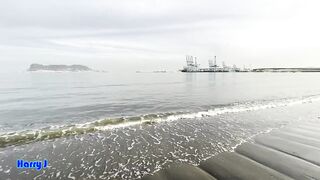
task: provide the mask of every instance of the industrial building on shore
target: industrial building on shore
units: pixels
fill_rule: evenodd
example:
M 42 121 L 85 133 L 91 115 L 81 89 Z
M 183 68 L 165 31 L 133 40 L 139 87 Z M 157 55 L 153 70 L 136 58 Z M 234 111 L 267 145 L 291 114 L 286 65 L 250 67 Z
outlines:
M 249 72 L 252 70 L 245 68 L 241 69 L 234 65 L 232 67 L 228 66 L 223 62 L 222 61 L 222 66 L 217 65 L 217 60 L 216 56 L 214 56 L 214 60 L 210 59 L 208 60 L 209 66 L 206 68 L 200 68 L 200 66 L 197 62 L 197 57 L 187 55 L 186 57 L 186 61 L 187 65 L 180 71 L 183 72 Z

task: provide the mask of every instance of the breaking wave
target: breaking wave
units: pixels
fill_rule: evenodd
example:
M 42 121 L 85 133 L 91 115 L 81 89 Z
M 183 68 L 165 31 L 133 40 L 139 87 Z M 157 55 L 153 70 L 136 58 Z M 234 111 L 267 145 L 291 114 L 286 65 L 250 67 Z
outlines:
M 99 131 L 136 125 L 150 125 L 154 123 L 166 121 L 174 121 L 184 119 L 198 119 L 204 117 L 211 117 L 223 114 L 230 113 L 234 113 L 274 108 L 279 107 L 290 106 L 299 104 L 310 103 L 320 101 L 320 95 L 314 95 L 312 96 L 307 96 L 298 98 L 282 99 L 278 100 L 258 101 L 238 103 L 226 104 L 227 105 L 214 106 L 205 111 L 193 112 L 173 112 L 153 114 L 148 114 L 140 116 L 130 117 L 124 117 L 109 119 L 105 119 L 79 124 L 57 126 L 53 126 L 36 130 L 30 130 L 0 134 L 0 147 L 5 147 L 13 145 L 20 145 L 44 140 L 48 140 L 57 138 L 83 134 L 88 133 Z

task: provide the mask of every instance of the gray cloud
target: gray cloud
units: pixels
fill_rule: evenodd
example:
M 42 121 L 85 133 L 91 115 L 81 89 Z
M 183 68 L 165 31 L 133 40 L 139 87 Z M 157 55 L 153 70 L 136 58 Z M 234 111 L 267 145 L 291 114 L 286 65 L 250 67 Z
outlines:
M 6 61 L 8 65 L 17 64 L 24 66 L 36 61 L 40 63 L 82 63 L 94 66 L 110 68 L 126 68 L 123 64 L 137 65 L 135 69 L 148 67 L 153 68 L 159 67 L 177 69 L 184 64 L 183 59 L 185 54 L 193 54 L 200 57 L 204 63 L 212 55 L 217 55 L 227 62 L 238 64 L 252 64 L 256 66 L 320 66 L 316 58 L 320 56 L 318 52 L 320 47 L 314 42 L 320 39 L 318 34 L 319 26 L 314 22 L 320 15 L 315 7 L 320 4 L 315 0 L 300 1 L 296 0 L 246 0 L 240 1 L 234 0 L 140 0 L 29 0 L 1 0 L 0 5 L 0 61 Z M 303 55 L 305 59 L 302 65 L 300 59 Z
M 70 0 L 66 1 L 42 0 L 31 0 L 27 1 L 11 0 L 2 0 L 0 9 L 1 13 L 0 21 L 3 26 L 19 27 L 23 26 L 30 27 L 57 28 L 88 28 L 92 29 L 97 28 L 131 28 L 157 26 L 180 23 L 185 23 L 199 21 L 204 19 L 231 18 L 248 13 L 235 1 L 226 0 L 223 4 L 218 1 L 206 1 L 202 0 L 198 1 L 170 1 L 166 0 L 162 1 L 152 0 L 123 0 L 119 1 L 115 0 L 102 1 L 98 0 Z M 208 6 L 203 5 L 208 3 Z

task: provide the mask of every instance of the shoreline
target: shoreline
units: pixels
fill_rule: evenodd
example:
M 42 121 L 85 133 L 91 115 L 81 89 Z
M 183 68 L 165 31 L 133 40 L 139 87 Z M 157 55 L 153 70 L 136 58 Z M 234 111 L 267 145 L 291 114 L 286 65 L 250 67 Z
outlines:
M 37 177 L 41 179 L 49 178 L 60 179 L 68 179 L 68 177 L 73 177 L 79 179 L 94 177 L 101 179 L 138 179 L 145 175 L 150 174 L 168 167 L 173 163 L 178 163 L 199 164 L 206 159 L 218 154 L 225 152 L 232 152 L 235 146 L 252 136 L 260 132 L 264 132 L 269 129 L 305 121 L 315 120 L 319 121 L 318 116 L 319 102 L 308 103 L 291 106 L 287 106 L 270 109 L 262 109 L 257 111 L 243 112 L 231 114 L 223 114 L 213 117 L 206 117 L 199 119 L 187 119 L 179 121 L 173 121 L 157 123 L 152 125 L 144 126 L 137 125 L 135 126 L 73 136 L 45 141 L 41 141 L 29 144 L 1 149 L 0 164 L 0 173 L 1 177 L 14 179 L 33 178 Z M 49 167 L 40 171 L 32 170 L 17 170 L 15 164 L 17 159 L 35 159 L 33 160 L 48 159 Z M 302 117 L 300 120 L 296 117 Z

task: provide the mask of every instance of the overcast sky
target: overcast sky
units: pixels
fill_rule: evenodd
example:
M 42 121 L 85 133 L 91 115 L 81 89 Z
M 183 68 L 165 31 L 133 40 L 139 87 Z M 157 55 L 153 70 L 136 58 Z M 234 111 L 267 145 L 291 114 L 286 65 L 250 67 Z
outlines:
M 307 67 L 320 66 L 320 2 L 316 0 L 26 0 L 0 0 L 0 71 L 14 71 L 26 69 L 31 63 L 54 64 L 80 64 L 87 65 L 93 68 L 112 71 L 133 69 L 131 71 L 142 70 L 177 70 L 185 64 L 185 54 L 198 56 L 201 66 L 207 66 L 208 59 L 216 55 L 219 62 L 224 61 L 230 65 L 235 64 L 241 67 L 245 65 L 255 67 Z

